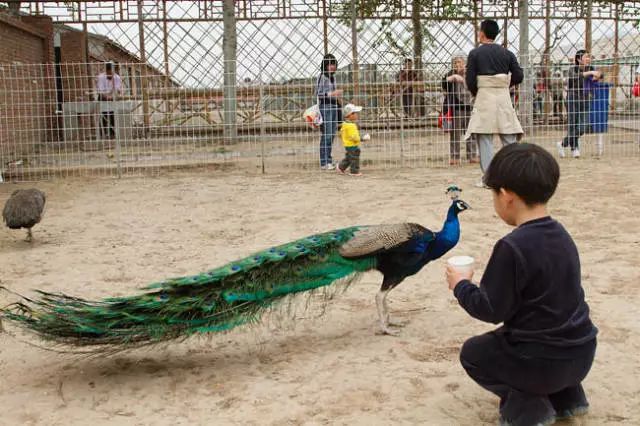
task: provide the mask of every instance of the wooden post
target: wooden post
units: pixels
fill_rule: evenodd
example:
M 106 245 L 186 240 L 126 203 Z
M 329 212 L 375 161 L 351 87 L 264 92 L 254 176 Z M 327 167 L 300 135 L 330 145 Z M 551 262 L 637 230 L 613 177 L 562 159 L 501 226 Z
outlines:
M 352 71 L 353 97 L 358 103 L 359 93 L 359 64 L 357 43 L 358 37 L 357 32 L 356 9 L 356 0 L 351 0 L 351 31 L 352 53 Z
M 323 41 L 324 55 L 328 54 L 329 53 L 328 42 L 328 28 L 327 13 L 326 0 L 322 0 L 322 11 L 323 33 Z
M 224 0 L 223 7 L 223 44 L 224 78 L 224 98 L 223 102 L 224 120 L 224 136 L 225 142 L 234 143 L 237 139 L 237 80 L 236 76 L 237 42 L 235 8 L 235 0 Z
M 167 82 L 167 86 L 169 85 L 170 75 L 169 61 L 168 42 L 167 16 L 167 1 L 163 0 L 163 51 L 164 69 L 165 75 Z
M 585 48 L 587 52 L 591 53 L 592 47 L 592 16 L 591 18 L 592 10 L 592 0 L 587 0 L 587 8 L 585 22 Z
M 478 7 L 477 0 L 474 0 L 473 5 L 474 17 L 473 15 L 474 35 L 474 47 L 477 47 L 479 42 L 478 39 L 479 26 L 478 19 L 479 21 L 478 14 Z
M 163 0 L 163 55 L 165 80 L 165 87 L 170 88 L 171 84 L 169 62 L 168 41 L 167 18 L 167 1 Z M 170 103 L 168 100 L 164 100 L 165 118 L 165 122 L 169 123 L 168 122 L 170 115 Z
M 616 107 L 618 85 L 619 83 L 619 7 L 620 3 L 615 3 L 615 12 L 614 43 L 614 52 L 613 75 L 611 97 L 610 110 L 614 111 Z
M 550 59 L 551 61 L 550 48 L 550 43 L 551 31 L 550 24 L 551 2 L 547 0 L 545 11 L 545 46 L 543 58 L 544 70 L 545 77 L 544 80 L 545 87 L 544 98 L 544 123 L 548 125 L 553 100 L 550 89 L 551 76 Z
M 261 154 L 261 166 L 262 174 L 265 174 L 265 142 L 266 138 L 265 119 L 265 115 L 266 111 L 265 104 L 262 73 L 263 69 L 261 61 L 260 60 L 259 67 L 259 103 L 260 125 Z
M 137 8 L 139 37 L 141 69 L 141 85 L 140 89 L 142 94 L 143 104 L 144 132 L 146 137 L 148 133 L 150 125 L 149 100 L 147 94 L 147 84 L 145 72 L 146 70 L 146 61 L 145 40 L 144 33 L 143 10 L 143 0 L 137 0 Z
M 414 69 L 416 69 L 420 81 L 424 80 L 423 63 L 422 64 L 423 48 L 422 26 L 421 13 L 421 9 L 423 0 L 413 0 L 412 7 L 412 12 L 411 16 L 413 36 L 413 43 Z
M 519 20 L 520 32 L 519 49 L 520 63 L 524 71 L 524 79 L 520 87 L 519 106 L 521 123 L 525 133 L 531 129 L 532 123 L 532 91 L 533 86 L 532 81 L 531 68 L 529 56 L 529 31 L 528 4 L 527 0 L 518 2 L 519 12 Z

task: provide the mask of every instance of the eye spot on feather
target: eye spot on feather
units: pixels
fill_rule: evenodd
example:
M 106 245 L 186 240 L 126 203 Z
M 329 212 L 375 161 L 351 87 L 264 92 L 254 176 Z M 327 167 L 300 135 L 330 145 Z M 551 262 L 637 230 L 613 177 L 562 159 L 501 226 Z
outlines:
M 274 253 L 277 251 L 273 248 L 272 248 L 270 249 L 269 250 L 270 253 Z
M 169 298 L 168 294 L 162 293 L 158 295 L 157 300 L 161 302 L 167 301 Z
M 258 256 L 256 256 L 252 259 L 257 262 L 261 260 L 262 258 Z
M 285 256 L 286 254 L 286 252 L 282 251 L 281 251 L 277 254 L 280 256 Z
M 233 265 L 231 268 L 232 271 L 237 271 L 241 269 L 240 266 L 236 265 Z

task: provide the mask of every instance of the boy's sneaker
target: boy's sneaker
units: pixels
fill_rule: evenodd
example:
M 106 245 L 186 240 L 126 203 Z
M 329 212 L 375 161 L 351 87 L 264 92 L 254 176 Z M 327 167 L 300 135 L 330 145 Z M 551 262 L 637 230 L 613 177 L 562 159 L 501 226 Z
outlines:
M 321 165 L 321 170 L 331 170 L 335 169 L 335 166 L 331 163 L 327 163 L 326 165 L 322 166 Z
M 560 158 L 565 158 L 565 150 L 563 146 L 562 142 L 557 142 L 557 144 L 558 154 Z
M 551 417 L 549 418 L 534 424 L 531 426 L 549 426 L 555 423 L 558 418 L 556 417 Z M 500 417 L 498 424 L 498 426 L 513 426 L 513 423 L 504 419 L 503 417 Z
M 578 150 L 577 148 L 572 150 L 572 157 L 575 158 L 580 158 L 580 153 L 579 148 Z

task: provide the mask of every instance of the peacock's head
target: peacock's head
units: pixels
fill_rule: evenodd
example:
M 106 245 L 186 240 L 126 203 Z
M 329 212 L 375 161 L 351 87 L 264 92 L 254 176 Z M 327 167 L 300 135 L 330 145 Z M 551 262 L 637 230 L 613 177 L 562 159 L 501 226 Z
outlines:
M 451 185 L 446 189 L 446 193 L 452 200 L 456 200 L 459 198 L 460 194 L 463 190 L 456 185 Z
M 456 199 L 454 202 L 454 209 L 456 214 L 471 208 L 467 203 L 462 200 Z

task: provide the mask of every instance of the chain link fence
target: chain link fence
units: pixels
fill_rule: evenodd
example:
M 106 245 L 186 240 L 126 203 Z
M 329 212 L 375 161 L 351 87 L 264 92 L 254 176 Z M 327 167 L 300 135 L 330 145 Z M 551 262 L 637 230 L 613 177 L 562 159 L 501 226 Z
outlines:
M 472 161 L 463 142 L 459 163 L 450 133 L 437 126 L 443 110 L 442 78 L 451 68 L 451 58 L 465 54 L 475 46 L 478 21 L 489 16 L 499 21 L 502 31 L 498 41 L 519 55 L 520 33 L 517 2 L 451 2 L 449 13 L 437 1 L 423 7 L 420 29 L 412 18 L 413 2 L 402 2 L 400 10 L 377 10 L 373 16 L 355 15 L 355 34 L 352 29 L 349 2 L 308 0 L 236 2 L 236 67 L 225 67 L 222 2 L 198 1 L 166 2 L 145 0 L 112 2 L 22 2 L 22 13 L 50 15 L 59 31 L 84 31 L 112 41 L 131 57 L 115 63 L 115 71 L 122 80 L 122 88 L 112 100 L 99 99 L 97 76 L 105 70 L 102 61 L 108 59 L 99 38 L 88 38 L 89 61 L 38 64 L 4 63 L 0 57 L 0 165 L 4 181 L 38 180 L 55 176 L 155 174 L 178 168 L 240 168 L 253 171 L 319 169 L 320 133 L 306 125 L 301 114 L 315 102 L 315 85 L 324 51 L 332 52 L 338 60 L 337 86 L 345 91 L 344 101 L 364 106 L 359 125 L 372 139 L 363 144 L 363 169 L 414 167 L 447 167 Z M 582 155 L 639 156 L 640 120 L 632 88 L 640 61 L 636 3 L 535 1 L 529 3 L 529 74 L 533 77 L 512 95 L 527 102 L 515 102 L 525 128 L 525 138 L 554 150 L 567 131 L 566 78 L 575 51 L 590 43 L 595 66 L 604 72 L 608 92 L 606 113 L 592 114 L 589 130 L 598 131 L 583 137 Z M 224 122 L 224 71 L 235 68 L 236 122 Z M 415 30 L 421 33 L 420 55 L 411 91 L 397 81 L 405 58 L 416 56 Z M 344 151 L 337 135 L 333 148 L 333 160 L 339 160 Z

